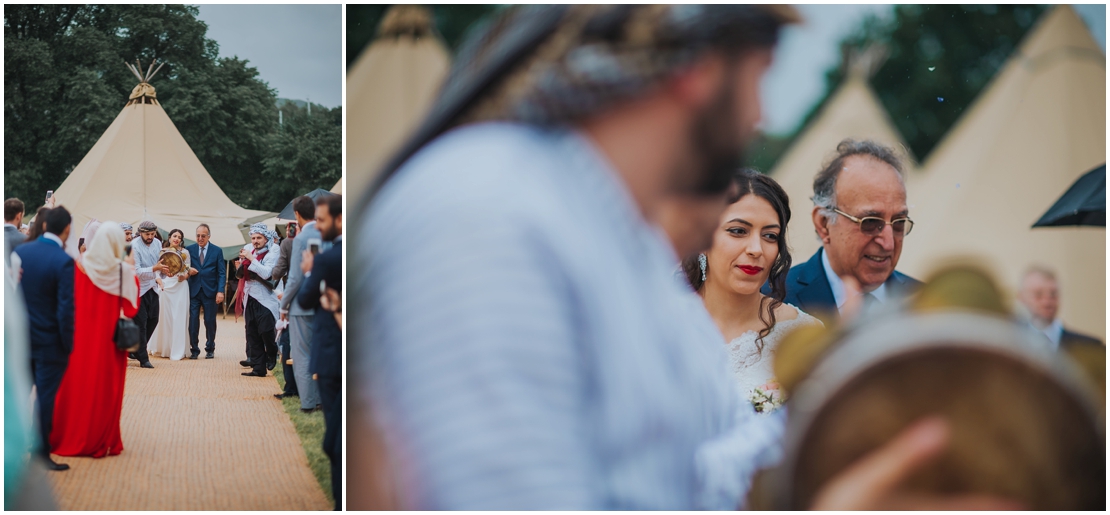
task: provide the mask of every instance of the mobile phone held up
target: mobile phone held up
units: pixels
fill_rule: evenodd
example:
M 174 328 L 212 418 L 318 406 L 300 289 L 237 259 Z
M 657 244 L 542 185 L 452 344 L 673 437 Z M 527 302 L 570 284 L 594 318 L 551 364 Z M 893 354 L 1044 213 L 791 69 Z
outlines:
M 307 243 L 309 252 L 314 255 L 318 254 L 320 251 L 321 243 L 321 239 L 317 238 L 310 238 Z

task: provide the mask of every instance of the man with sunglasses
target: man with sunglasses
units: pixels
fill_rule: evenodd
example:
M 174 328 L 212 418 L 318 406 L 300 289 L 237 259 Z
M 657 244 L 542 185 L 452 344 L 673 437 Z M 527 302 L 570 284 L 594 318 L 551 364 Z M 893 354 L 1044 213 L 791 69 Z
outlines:
M 808 261 L 792 268 L 788 275 L 786 301 L 818 317 L 827 325 L 836 320 L 852 295 L 863 295 L 864 313 L 914 289 L 921 283 L 895 270 L 905 236 L 911 232 L 914 223 L 909 217 L 901 162 L 892 149 L 869 140 L 861 141 L 846 139 L 837 146 L 836 157 L 815 176 L 812 219 L 822 246 Z

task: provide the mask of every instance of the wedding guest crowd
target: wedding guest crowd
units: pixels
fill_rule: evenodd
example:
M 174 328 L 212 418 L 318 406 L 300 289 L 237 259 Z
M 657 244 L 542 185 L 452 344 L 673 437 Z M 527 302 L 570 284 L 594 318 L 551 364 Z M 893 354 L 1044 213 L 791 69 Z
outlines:
M 342 331 L 337 314 L 341 314 L 341 306 L 321 302 L 322 295 L 329 294 L 332 301 L 341 298 L 343 250 L 342 241 L 342 198 L 337 195 L 317 198 L 315 209 L 315 222 L 323 240 L 332 246 L 317 256 L 307 250 L 302 256 L 301 269 L 304 274 L 304 283 L 297 297 L 297 303 L 303 309 L 313 311 L 311 351 L 309 371 L 316 380 L 325 422 L 325 433 L 322 446 L 331 463 L 332 488 L 336 511 L 341 509 L 342 447 Z
M 816 171 L 812 211 L 794 204 L 772 178 L 736 166 L 760 119 L 759 86 L 782 27 L 798 19 L 790 6 L 684 5 L 680 6 L 529 6 L 510 9 L 467 41 L 424 127 L 384 171 L 373 197 L 360 215 L 354 350 L 358 353 L 359 430 L 381 435 L 386 459 L 350 463 L 358 489 L 393 483 L 393 509 L 733 509 L 746 506 L 758 472 L 783 460 L 786 410 L 778 408 L 770 363 L 784 329 L 792 325 L 847 324 L 914 290 L 919 282 L 895 271 L 905 238 L 912 230 L 900 158 L 890 149 L 871 141 L 843 140 L 825 168 Z M 817 509 L 948 508 L 1006 509 L 1017 504 L 994 496 L 908 495 L 898 487 L 949 445 L 949 421 L 926 417 L 824 483 L 809 506 Z M 785 233 L 792 211 L 809 213 L 823 248 L 793 268 Z M 672 280 L 681 261 L 685 284 Z
M 196 244 L 186 246 L 184 231 L 174 228 L 160 236 L 158 226 L 148 219 L 138 224 L 94 220 L 85 225 L 79 251 L 70 256 L 65 249 L 72 230 L 69 210 L 50 201 L 38 211 L 29 229 L 33 239 L 14 229 L 22 224 L 24 205 L 18 198 L 5 200 L 5 270 L 22 302 L 15 303 L 27 324 L 27 375 L 34 386 L 38 418 L 34 454 L 48 470 L 65 471 L 70 465 L 56 462 L 51 455 L 102 457 L 120 454 L 125 447 L 119 430 L 128 357 L 137 361 L 139 368 L 152 369 L 151 355 L 176 360 L 199 357 L 199 310 L 204 309 L 206 359 L 214 358 L 217 305 L 223 302 L 226 270 L 222 249 L 209 242 L 210 227 L 201 223 L 196 229 Z M 241 283 L 236 311 L 245 316 L 250 375 L 264 376 L 276 363 L 275 323 L 279 306 L 272 279 L 283 279 L 286 271 L 273 272 L 280 254 L 278 234 L 258 223 L 250 231 L 252 243 L 241 251 L 236 271 Z M 329 437 L 325 442 L 337 479 L 340 460 L 338 371 L 341 353 L 339 332 L 322 329 L 318 337 L 304 343 L 303 368 L 320 373 L 327 396 L 324 408 Z M 117 321 L 129 318 L 137 327 L 139 346 L 119 351 L 114 341 Z M 341 214 L 323 210 L 327 231 L 322 248 L 318 240 L 312 248 L 329 250 L 341 231 Z M 321 259 L 319 278 L 328 278 L 327 291 L 341 291 L 341 276 L 331 277 L 330 260 Z M 300 278 L 311 277 L 313 255 L 306 250 L 296 261 Z M 297 225 L 289 224 L 283 266 L 289 271 Z M 320 281 L 311 284 L 317 293 L 314 305 L 306 289 L 304 302 L 312 317 L 320 295 Z M 290 370 L 285 395 L 298 395 L 294 374 Z M 308 220 L 315 218 L 315 205 L 305 197 L 311 211 Z M 306 382 L 314 388 L 318 378 L 307 376 Z M 338 327 L 329 312 L 330 327 Z

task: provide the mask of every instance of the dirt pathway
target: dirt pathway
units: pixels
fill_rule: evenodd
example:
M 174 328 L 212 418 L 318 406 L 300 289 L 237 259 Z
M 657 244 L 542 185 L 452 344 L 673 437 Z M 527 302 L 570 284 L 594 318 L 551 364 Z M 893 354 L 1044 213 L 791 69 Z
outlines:
M 72 510 L 331 510 L 331 506 L 313 475 L 293 425 L 274 394 L 281 392 L 274 377 L 242 377 L 238 361 L 244 358 L 244 323 L 218 317 L 215 359 L 204 359 L 203 344 L 200 359 L 175 361 L 152 356 L 153 369 L 142 369 L 134 359 L 129 361 L 121 425 L 124 453 L 103 459 L 56 457 L 57 461 L 71 465 L 70 471 L 50 473 L 60 509 Z

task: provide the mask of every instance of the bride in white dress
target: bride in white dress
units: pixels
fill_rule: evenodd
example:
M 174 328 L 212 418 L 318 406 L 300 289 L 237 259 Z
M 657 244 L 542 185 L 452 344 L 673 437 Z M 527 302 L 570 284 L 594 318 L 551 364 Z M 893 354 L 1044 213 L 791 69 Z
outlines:
M 767 176 L 750 170 L 736 172 L 734 182 L 739 187 L 737 195 L 726 209 L 714 234 L 711 248 L 703 254 L 685 261 L 683 266 L 687 279 L 702 298 L 706 308 L 728 343 L 730 367 L 745 394 L 752 396 L 756 388 L 763 390 L 777 390 L 772 365 L 775 350 L 784 335 L 801 326 L 821 325 L 820 321 L 792 305 L 783 303 L 786 278 L 791 262 L 785 231 L 790 218 L 788 197 L 779 185 Z M 760 289 L 769 282 L 771 295 L 764 295 Z M 764 410 L 764 406 L 756 405 L 757 411 Z
M 157 277 L 159 297 L 159 321 L 148 343 L 148 350 L 151 355 L 158 355 L 174 360 L 183 359 L 188 345 L 188 312 L 190 300 L 189 286 L 187 281 L 190 262 L 189 254 L 183 247 L 183 231 L 174 228 L 169 234 L 166 245 L 161 252 L 161 261 L 172 261 L 164 258 L 166 254 L 177 254 L 184 265 L 180 274 L 168 275 L 159 272 Z

